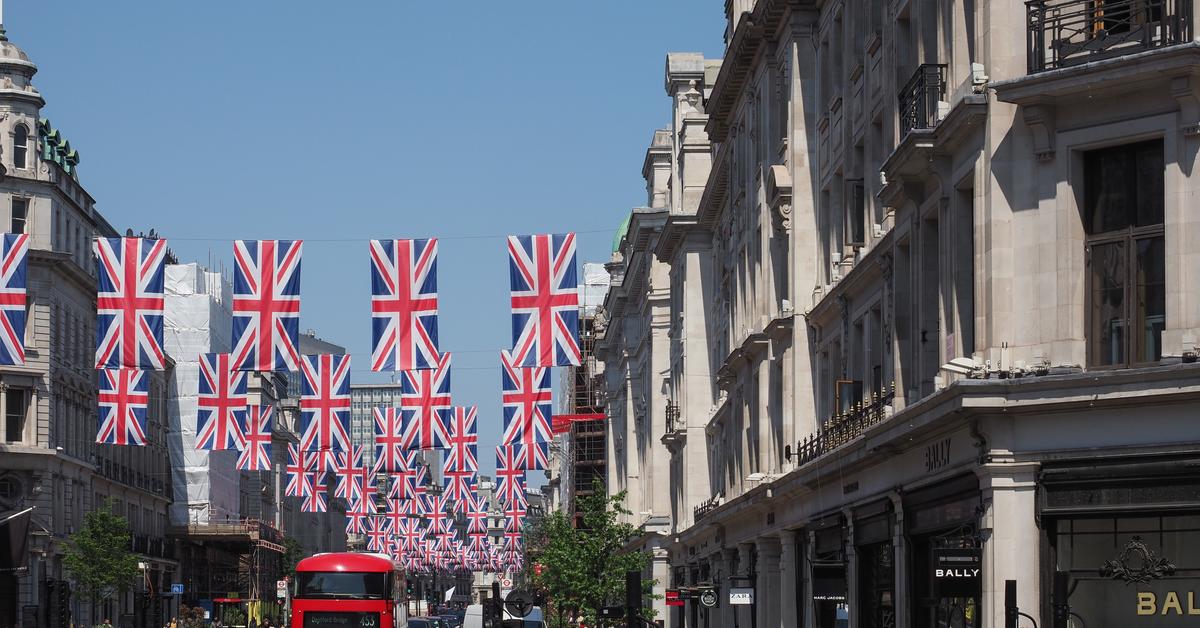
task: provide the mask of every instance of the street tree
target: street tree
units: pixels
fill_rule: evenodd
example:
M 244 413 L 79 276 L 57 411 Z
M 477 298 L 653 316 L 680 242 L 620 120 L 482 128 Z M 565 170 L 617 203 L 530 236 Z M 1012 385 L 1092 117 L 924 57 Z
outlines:
M 128 521 L 112 511 L 111 501 L 86 514 L 82 528 L 70 537 L 70 542 L 66 549 L 64 563 L 81 595 L 94 602 L 101 602 L 129 589 L 135 583 L 139 569 L 137 556 L 131 550 L 131 540 Z
M 626 575 L 628 571 L 644 571 L 652 559 L 648 552 L 631 550 L 626 547 L 637 531 L 631 524 L 620 522 L 619 517 L 631 514 L 624 506 L 625 491 L 609 496 L 602 485 L 597 483 L 592 495 L 578 497 L 580 516 L 576 527 L 567 513 L 559 511 L 548 514 L 530 535 L 526 578 L 545 594 L 552 607 L 552 616 L 561 623 L 571 615 L 580 614 L 588 625 L 596 625 L 600 610 L 605 606 L 624 606 Z M 643 592 L 648 594 L 655 582 L 646 579 L 643 583 Z M 653 613 L 645 608 L 643 617 L 649 619 Z

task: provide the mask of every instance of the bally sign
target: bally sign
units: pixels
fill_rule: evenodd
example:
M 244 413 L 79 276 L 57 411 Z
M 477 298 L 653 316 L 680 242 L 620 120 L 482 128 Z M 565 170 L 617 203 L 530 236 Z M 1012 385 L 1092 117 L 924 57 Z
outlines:
M 981 593 L 981 560 L 979 548 L 951 549 L 934 548 L 932 552 L 932 590 L 936 598 L 970 598 L 979 597 Z

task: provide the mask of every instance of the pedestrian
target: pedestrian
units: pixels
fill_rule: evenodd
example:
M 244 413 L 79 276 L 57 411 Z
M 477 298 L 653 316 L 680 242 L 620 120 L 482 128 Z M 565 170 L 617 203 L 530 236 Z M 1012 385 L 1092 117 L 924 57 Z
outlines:
M 109 618 L 105 618 L 102 624 L 104 626 L 112 626 L 112 622 Z

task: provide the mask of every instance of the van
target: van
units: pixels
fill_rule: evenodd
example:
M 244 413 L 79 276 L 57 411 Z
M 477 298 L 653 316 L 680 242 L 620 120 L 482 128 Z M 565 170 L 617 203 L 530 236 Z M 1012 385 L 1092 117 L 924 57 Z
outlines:
M 504 610 L 504 628 L 546 628 L 542 608 L 535 606 L 527 617 L 522 618 L 517 617 Z M 479 604 L 472 604 L 466 608 L 466 611 L 462 628 L 483 628 L 483 606 Z

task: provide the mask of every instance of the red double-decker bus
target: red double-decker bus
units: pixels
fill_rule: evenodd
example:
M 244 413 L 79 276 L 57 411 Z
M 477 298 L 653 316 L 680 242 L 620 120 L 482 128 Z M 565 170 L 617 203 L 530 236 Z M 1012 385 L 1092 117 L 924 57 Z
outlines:
M 346 552 L 319 554 L 302 560 L 298 563 L 292 593 L 291 628 L 401 628 L 407 624 L 406 609 L 404 599 L 404 573 L 390 557 L 380 554 Z

